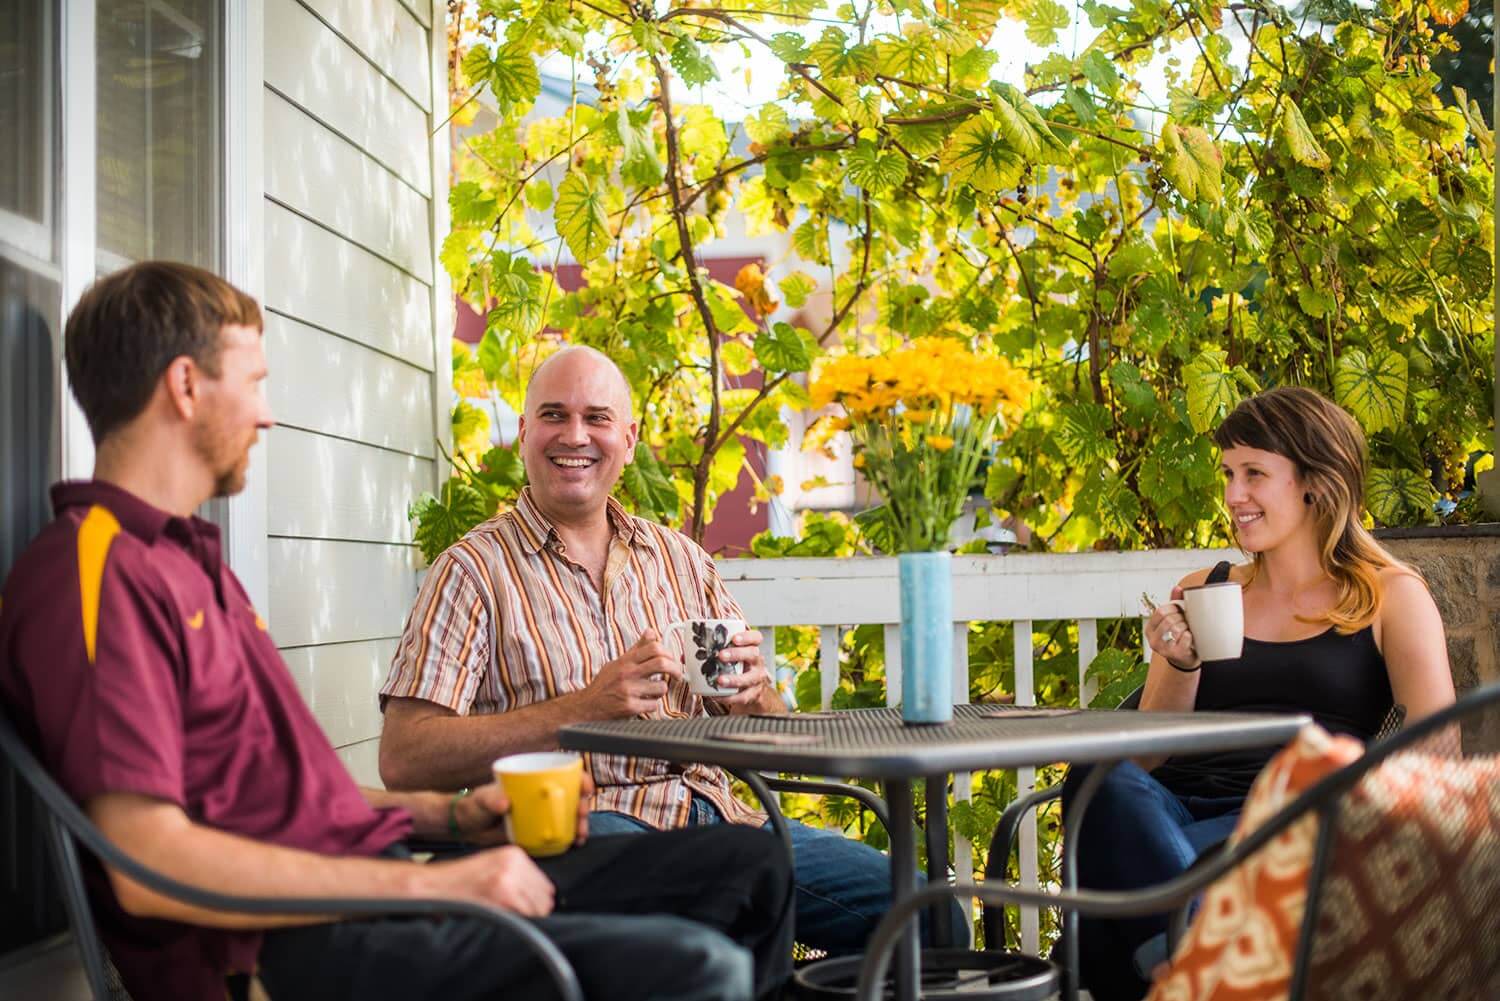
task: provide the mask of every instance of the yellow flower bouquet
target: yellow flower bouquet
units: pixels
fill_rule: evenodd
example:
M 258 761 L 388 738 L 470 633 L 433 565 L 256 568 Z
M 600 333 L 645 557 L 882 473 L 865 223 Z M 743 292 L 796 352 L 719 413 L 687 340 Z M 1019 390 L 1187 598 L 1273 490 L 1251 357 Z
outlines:
M 854 464 L 881 494 L 893 543 L 899 552 L 929 552 L 947 549 L 951 525 L 960 516 L 966 496 L 976 483 L 979 467 L 1002 423 L 1018 416 L 1031 387 L 1025 375 L 1003 358 L 975 353 L 958 339 L 925 336 L 879 356 L 830 356 L 818 368 L 810 391 L 812 407 L 840 404 L 845 415 L 820 422 L 825 434 L 848 429 L 854 442 Z

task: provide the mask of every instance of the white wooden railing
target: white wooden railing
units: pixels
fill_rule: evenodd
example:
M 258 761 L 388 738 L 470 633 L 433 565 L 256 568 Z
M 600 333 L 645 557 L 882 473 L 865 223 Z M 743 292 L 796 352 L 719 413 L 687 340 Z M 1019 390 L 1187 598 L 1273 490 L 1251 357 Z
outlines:
M 1013 622 L 1015 638 L 1015 700 L 1020 705 L 1035 705 L 1032 634 L 1034 621 L 1076 620 L 1079 638 L 1079 693 L 1084 706 L 1093 698 L 1093 684 L 1083 674 L 1097 652 L 1097 620 L 1141 617 L 1143 591 L 1160 603 L 1185 574 L 1224 559 L 1243 559 L 1233 550 L 1160 550 L 1150 552 L 957 556 L 953 561 L 954 657 L 954 702 L 967 702 L 969 688 L 967 638 L 971 622 Z M 887 705 L 899 705 L 901 688 L 897 562 L 894 558 L 852 558 L 848 559 L 740 559 L 719 561 L 717 568 L 751 623 L 765 633 L 766 664 L 774 664 L 774 629 L 783 626 L 813 626 L 819 629 L 822 707 L 828 708 L 841 679 L 828 665 L 838 665 L 843 633 L 857 625 L 884 625 Z M 1021 880 L 1033 886 L 1037 880 L 1037 826 L 1027 823 L 1020 831 Z M 1038 911 L 1022 910 L 1022 948 L 1034 952 L 1038 946 Z M 967 842 L 956 845 L 955 866 L 960 880 L 972 878 L 972 853 Z M 971 775 L 955 775 L 955 799 L 965 801 L 972 797 Z M 1023 793 L 1034 788 L 1035 769 L 1019 769 L 1017 788 Z

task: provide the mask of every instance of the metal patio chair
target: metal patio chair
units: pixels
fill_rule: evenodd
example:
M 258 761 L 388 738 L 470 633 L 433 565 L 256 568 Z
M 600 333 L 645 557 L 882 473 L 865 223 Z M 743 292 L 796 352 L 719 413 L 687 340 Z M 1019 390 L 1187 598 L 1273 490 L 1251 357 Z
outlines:
M 1125 917 L 1168 912 L 1180 908 L 1298 821 L 1315 812 L 1321 821 L 1308 874 L 1307 901 L 1299 933 L 1289 994 L 1290 1001 L 1304 1001 L 1320 958 L 1314 952 L 1318 936 L 1320 911 L 1344 798 L 1366 774 L 1393 756 L 1488 710 L 1500 709 L 1500 683 L 1492 683 L 1471 691 L 1454 705 L 1372 745 L 1358 760 L 1322 778 L 1235 845 L 1204 856 L 1194 867 L 1173 880 L 1143 890 L 1124 892 L 1068 889 L 1049 893 L 1038 888 L 997 885 L 928 887 L 892 908 L 871 938 L 855 995 L 862 1001 L 875 1001 L 887 976 L 894 944 L 913 913 L 949 896 L 974 897 L 989 905 L 1051 906 L 1102 917 Z M 1473 971 L 1477 979 L 1472 997 L 1500 997 L 1500 956 L 1489 942 L 1473 940 Z M 1500 873 L 1500 857 L 1494 857 L 1492 842 L 1479 849 L 1488 853 L 1476 863 L 1476 872 Z M 1076 952 L 1065 980 L 1064 996 L 1077 995 Z M 1097 768 L 1085 781 L 1085 786 L 1101 781 L 1106 771 Z M 1065 867 L 1071 869 L 1075 848 L 1065 851 Z M 1449 920 L 1463 922 L 1465 916 L 1455 913 Z
M 1063 783 L 1056 783 L 1017 798 L 1003 812 L 992 834 L 984 874 L 986 882 L 1005 882 L 1008 861 L 1017 844 L 1020 827 L 1027 814 L 1061 798 Z M 995 943 L 1004 943 L 1004 907 L 986 904 L 982 908 L 981 920 L 987 948 L 996 948 Z M 1398 703 L 1392 706 L 1372 741 L 1372 745 L 1397 734 L 1406 718 L 1406 707 Z M 1176 914 L 1168 935 L 1168 952 L 1175 949 L 1189 914 L 1189 906 L 1185 905 Z M 1143 694 L 1143 686 L 1129 693 L 1115 708 L 1120 711 L 1138 710 Z M 1206 851 L 1196 866 L 1222 846 L 1222 841 Z
M 61 881 L 72 929 L 95 1001 L 121 997 L 119 983 L 97 933 L 86 892 L 78 850 L 80 844 L 104 864 L 156 892 L 197 907 L 259 915 L 300 914 L 358 916 L 463 916 L 488 920 L 512 933 L 537 955 L 564 1001 L 583 1001 L 582 989 L 570 964 L 557 947 L 529 922 L 496 907 L 463 901 L 323 898 L 250 898 L 212 892 L 175 881 L 134 860 L 112 843 L 48 774 L 21 739 L 4 711 L 0 711 L 0 753 L 15 769 L 45 809 L 52 856 Z

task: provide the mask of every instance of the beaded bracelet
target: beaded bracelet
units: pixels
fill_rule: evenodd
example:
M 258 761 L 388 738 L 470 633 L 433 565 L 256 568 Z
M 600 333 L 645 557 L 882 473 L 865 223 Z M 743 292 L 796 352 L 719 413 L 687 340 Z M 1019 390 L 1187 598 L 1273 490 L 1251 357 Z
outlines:
M 456 842 L 463 842 L 463 835 L 457 821 L 457 808 L 459 801 L 469 795 L 471 791 L 469 788 L 462 788 L 450 798 L 447 815 L 448 834 Z

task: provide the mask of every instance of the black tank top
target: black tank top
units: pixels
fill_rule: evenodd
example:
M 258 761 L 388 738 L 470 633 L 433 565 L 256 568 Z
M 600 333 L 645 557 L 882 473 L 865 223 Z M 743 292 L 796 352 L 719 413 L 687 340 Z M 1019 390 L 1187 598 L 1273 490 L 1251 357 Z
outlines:
M 1374 737 L 1394 704 L 1385 662 L 1375 643 L 1371 626 L 1344 636 L 1333 629 L 1303 640 L 1278 642 L 1245 638 L 1242 655 L 1238 659 L 1205 662 L 1201 670 L 1195 709 L 1310 714 L 1324 729 L 1367 741 Z M 1278 748 L 1268 748 L 1174 757 L 1152 772 L 1166 787 L 1181 796 L 1246 796 L 1254 779 Z M 1231 564 L 1222 561 L 1209 575 L 1208 584 L 1227 580 Z

